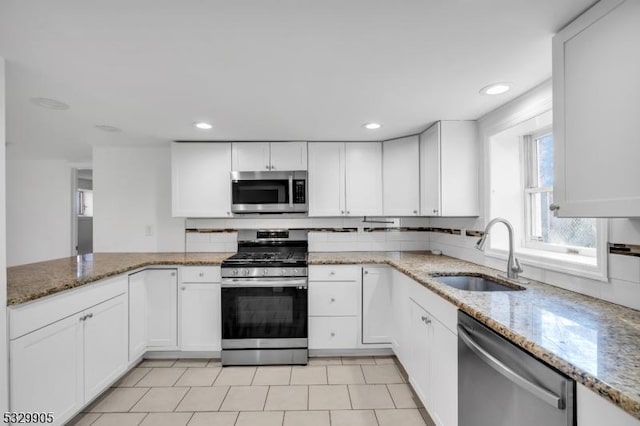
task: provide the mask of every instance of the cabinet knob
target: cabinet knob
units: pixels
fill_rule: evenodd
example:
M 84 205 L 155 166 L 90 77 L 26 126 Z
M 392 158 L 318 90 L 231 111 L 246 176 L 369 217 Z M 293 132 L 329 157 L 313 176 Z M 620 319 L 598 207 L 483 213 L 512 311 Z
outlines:
M 264 167 L 268 170 L 271 168 L 269 167 L 271 166 L 267 165 Z
M 201 271 L 199 274 L 200 277 L 203 277 L 204 275 L 203 271 L 202 273 Z
M 331 332 L 330 335 L 331 337 L 335 337 L 335 332 Z
M 183 291 L 187 290 L 186 289 L 186 286 L 182 286 L 181 289 Z
M 349 215 L 350 215 L 350 211 L 346 211 L 346 214 Z
M 331 275 L 335 275 L 335 271 L 332 271 L 328 274 Z
M 417 210 L 413 210 L 413 213 L 416 214 L 419 212 Z
M 561 207 L 557 204 L 552 204 L 549 206 L 549 210 L 552 211 L 558 211 L 560 208 Z
M 273 165 L 271 165 L 270 169 L 273 170 L 277 168 Z
M 93 313 L 90 313 L 86 315 L 87 319 L 89 319 L 93 317 Z
M 429 319 L 429 318 L 425 316 L 421 316 L 421 320 L 426 324 L 430 324 L 431 323 L 431 319 Z
M 368 270 L 364 270 L 364 274 L 368 274 L 370 272 Z
M 438 213 L 438 209 L 433 209 L 433 213 L 437 214 Z
M 345 213 L 345 211 L 343 210 L 341 210 L 341 214 L 344 215 Z
M 331 298 L 330 301 L 331 303 L 335 302 L 335 298 Z
M 229 216 L 232 214 L 228 211 L 226 212 L 228 216 Z
M 85 314 L 83 317 L 82 315 L 79 319 L 80 322 L 85 321 L 87 317 Z

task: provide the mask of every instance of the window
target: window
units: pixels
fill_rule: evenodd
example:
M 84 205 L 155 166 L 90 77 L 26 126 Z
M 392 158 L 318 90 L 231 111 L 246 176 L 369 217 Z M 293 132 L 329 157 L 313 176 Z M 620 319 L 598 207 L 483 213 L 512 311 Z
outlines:
M 557 218 L 550 210 L 550 206 L 553 202 L 553 183 L 554 179 L 553 162 L 553 136 L 549 127 L 531 134 L 523 136 L 525 197 L 525 223 L 524 246 L 528 248 L 558 252 L 592 257 L 596 257 L 597 231 L 597 224 L 595 219 L 576 218 Z

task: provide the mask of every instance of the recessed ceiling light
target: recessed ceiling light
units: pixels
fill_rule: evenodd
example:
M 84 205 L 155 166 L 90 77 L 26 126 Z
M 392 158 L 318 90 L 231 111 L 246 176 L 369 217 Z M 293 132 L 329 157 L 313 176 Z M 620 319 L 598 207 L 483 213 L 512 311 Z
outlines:
M 495 83 L 482 88 L 478 93 L 485 95 L 497 95 L 505 93 L 511 89 L 512 84 L 507 82 L 502 82 L 498 83 Z
M 94 127 L 100 130 L 107 132 L 120 132 L 123 130 L 119 128 L 114 126 L 102 124 L 99 125 L 95 125 Z
M 192 124 L 197 128 L 203 130 L 207 130 L 212 129 L 213 126 L 209 123 L 205 122 L 196 122 Z
M 55 99 L 40 97 L 34 97 L 29 100 L 34 104 L 41 107 L 54 110 L 66 110 L 71 107 L 67 104 L 62 102 Z
M 372 130 L 378 129 L 382 127 L 382 125 L 378 123 L 374 123 L 373 122 L 369 123 L 366 123 L 361 126 L 365 128 L 367 129 Z

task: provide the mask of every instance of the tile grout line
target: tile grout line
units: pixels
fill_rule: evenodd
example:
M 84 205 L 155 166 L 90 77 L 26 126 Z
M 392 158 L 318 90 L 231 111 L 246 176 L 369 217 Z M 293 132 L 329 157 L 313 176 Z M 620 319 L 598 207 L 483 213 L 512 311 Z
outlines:
M 172 412 L 176 412 L 176 410 L 180 405 L 185 398 L 187 394 L 191 391 L 192 387 L 188 387 L 188 389 L 183 395 L 179 402 L 177 403 Z
M 219 406 L 217 410 L 219 413 L 230 391 L 231 387 L 230 385 L 228 386 L 227 387 L 227 391 L 225 392 L 225 396 L 223 397 Z M 235 422 L 234 423 L 235 425 Z
M 132 412 L 131 410 L 147 395 L 152 388 L 150 387 L 148 387 L 146 391 L 142 394 L 130 408 L 127 412 Z M 135 388 L 138 389 L 142 389 L 140 388 Z
M 186 367 L 183 372 L 176 380 L 171 387 L 175 387 L 176 383 L 178 383 L 180 380 L 186 373 L 189 369 L 190 368 Z M 182 368 L 180 367 L 175 367 L 178 368 Z

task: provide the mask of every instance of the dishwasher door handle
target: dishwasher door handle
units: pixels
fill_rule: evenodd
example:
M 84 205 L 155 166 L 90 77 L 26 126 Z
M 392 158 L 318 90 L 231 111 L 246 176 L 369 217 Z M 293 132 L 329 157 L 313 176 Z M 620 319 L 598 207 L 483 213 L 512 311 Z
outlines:
M 517 385 L 526 390 L 546 403 L 558 409 L 564 409 L 565 405 L 564 400 L 560 397 L 524 378 L 511 369 L 493 356 L 475 342 L 463 326 L 458 325 L 458 335 L 468 348 L 474 352 L 480 359 L 506 378 Z

